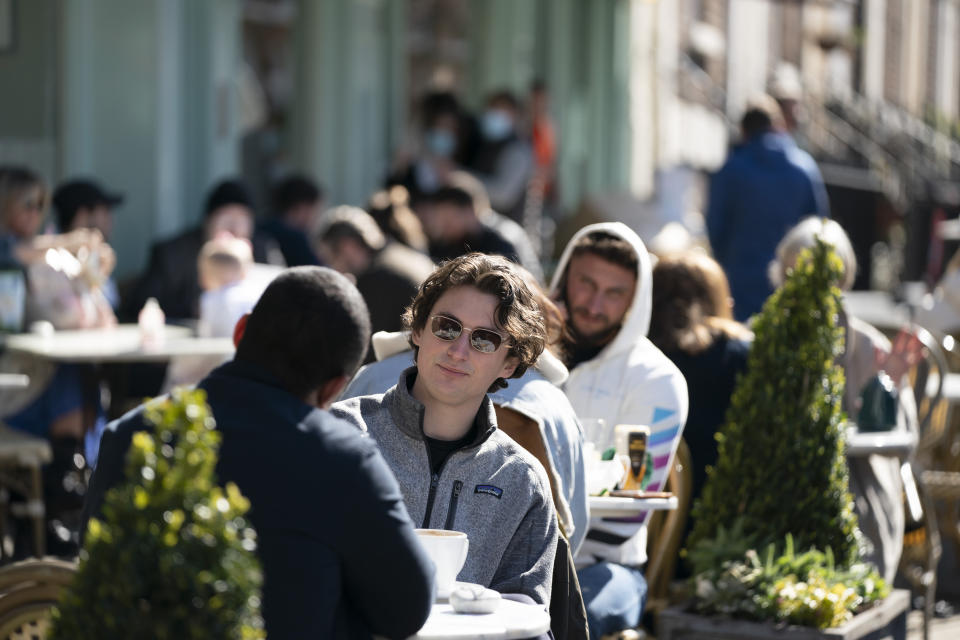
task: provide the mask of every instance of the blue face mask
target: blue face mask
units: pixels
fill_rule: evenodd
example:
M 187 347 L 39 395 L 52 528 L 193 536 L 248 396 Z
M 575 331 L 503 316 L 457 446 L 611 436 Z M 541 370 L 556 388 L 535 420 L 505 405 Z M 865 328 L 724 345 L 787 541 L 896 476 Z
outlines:
M 445 129 L 431 129 L 425 133 L 425 145 L 428 151 L 434 156 L 446 158 L 453 155 L 456 145 L 456 141 L 452 133 Z
M 482 129 L 484 136 L 491 141 L 497 141 L 502 140 L 509 136 L 512 132 L 513 126 L 511 118 L 503 111 L 499 109 L 492 109 L 485 112 L 482 119 Z

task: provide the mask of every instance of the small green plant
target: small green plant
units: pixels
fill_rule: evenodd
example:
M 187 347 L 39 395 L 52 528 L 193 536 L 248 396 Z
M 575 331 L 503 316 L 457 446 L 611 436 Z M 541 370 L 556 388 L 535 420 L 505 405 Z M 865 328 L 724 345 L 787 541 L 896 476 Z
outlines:
M 739 526 L 754 548 L 780 543 L 790 534 L 800 548 L 828 549 L 841 567 L 850 566 L 857 558 L 856 520 L 848 486 L 843 446 L 841 399 L 844 386 L 843 372 L 835 362 L 842 349 L 843 334 L 837 323 L 842 263 L 831 247 L 819 240 L 812 249 L 804 252 L 780 289 L 768 299 L 753 325 L 755 338 L 749 354 L 746 373 L 739 379 L 723 426 L 718 434 L 718 459 L 716 468 L 709 470 L 703 494 L 694 507 L 695 526 L 688 542 L 689 555 L 696 556 L 698 546 L 714 544 L 722 526 Z
M 155 427 L 154 432 L 135 433 L 126 464 L 126 482 L 110 490 L 105 497 L 102 519 L 90 520 L 77 576 L 54 613 L 53 640 L 72 640 L 120 638 L 178 640 L 242 640 L 265 637 L 259 610 L 262 575 L 255 551 L 257 538 L 244 517 L 250 505 L 232 482 L 224 488 L 216 487 L 214 474 L 220 438 L 202 392 L 177 389 L 169 399 L 153 400 L 146 408 L 146 421 Z
M 840 626 L 859 609 L 884 598 L 889 594 L 889 587 L 871 566 L 858 562 L 847 568 L 836 567 L 832 553 L 812 549 L 800 554 L 795 552 L 793 538 L 789 535 L 778 545 L 770 544 L 761 555 L 751 548 L 738 557 L 699 570 L 695 576 L 696 610 L 705 614 L 718 614 L 753 620 L 764 620 L 822 628 Z

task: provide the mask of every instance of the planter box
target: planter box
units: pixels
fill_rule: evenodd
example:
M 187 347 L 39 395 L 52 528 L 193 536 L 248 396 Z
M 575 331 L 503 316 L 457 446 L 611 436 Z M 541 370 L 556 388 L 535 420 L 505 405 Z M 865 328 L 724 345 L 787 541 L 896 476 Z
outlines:
M 840 627 L 821 630 L 795 626 L 778 626 L 768 623 L 761 623 L 702 616 L 687 612 L 677 607 L 665 609 L 657 618 L 657 640 L 747 640 L 777 638 L 792 640 L 906 640 L 906 616 L 909 609 L 910 598 L 908 590 L 894 590 L 883 602 L 857 615 L 847 623 Z

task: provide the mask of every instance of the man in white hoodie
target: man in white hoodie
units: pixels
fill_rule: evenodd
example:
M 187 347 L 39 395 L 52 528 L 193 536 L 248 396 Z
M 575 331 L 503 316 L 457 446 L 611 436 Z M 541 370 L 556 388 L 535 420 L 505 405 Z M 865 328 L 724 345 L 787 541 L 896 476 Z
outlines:
M 651 259 L 641 239 L 623 223 L 604 223 L 586 226 L 573 237 L 562 253 L 550 290 L 552 296 L 565 310 L 570 338 L 566 347 L 566 363 L 570 371 L 564 390 L 585 427 L 601 418 L 610 432 L 618 424 L 648 425 L 652 431 L 647 449 L 653 462 L 653 472 L 644 488 L 651 491 L 661 490 L 679 443 L 688 410 L 687 386 L 681 373 L 673 363 L 646 338 L 650 320 L 652 294 Z M 646 560 L 646 523 L 649 513 L 627 522 L 592 518 L 586 540 L 575 558 L 592 638 L 639 625 L 647 592 L 642 568 Z M 585 433 L 585 439 L 598 439 L 602 434 Z

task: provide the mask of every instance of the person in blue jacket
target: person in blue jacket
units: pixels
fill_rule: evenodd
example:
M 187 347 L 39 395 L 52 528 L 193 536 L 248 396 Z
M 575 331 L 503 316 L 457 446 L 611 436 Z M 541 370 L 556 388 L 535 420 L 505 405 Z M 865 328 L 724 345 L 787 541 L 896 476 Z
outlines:
M 744 321 L 757 312 L 772 290 L 767 278 L 767 265 L 773 260 L 776 246 L 790 228 L 809 215 L 830 216 L 824 183 L 815 162 L 809 154 L 799 148 L 784 130 L 783 117 L 775 100 L 768 96 L 760 96 L 749 105 L 741 121 L 743 144 L 733 150 L 722 168 L 711 178 L 706 222 L 713 255 L 726 272 L 734 301 L 735 320 Z
M 238 347 L 235 358 L 200 381 L 223 439 L 216 471 L 220 483 L 234 482 L 251 503 L 249 515 L 258 536 L 258 550 L 264 573 L 263 614 L 269 639 L 404 637 L 417 633 L 429 615 L 434 595 L 433 566 L 417 539 L 398 485 L 373 440 L 326 410 L 363 361 L 369 337 L 369 317 L 362 297 L 345 277 L 325 267 L 304 266 L 286 270 L 270 284 L 252 311 L 237 324 Z M 145 429 L 142 406 L 109 425 L 102 438 L 100 460 L 92 478 L 83 520 L 99 513 L 106 490 L 122 481 L 125 456 L 134 432 Z

